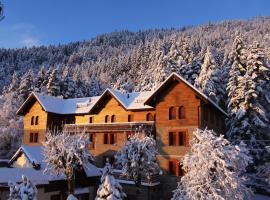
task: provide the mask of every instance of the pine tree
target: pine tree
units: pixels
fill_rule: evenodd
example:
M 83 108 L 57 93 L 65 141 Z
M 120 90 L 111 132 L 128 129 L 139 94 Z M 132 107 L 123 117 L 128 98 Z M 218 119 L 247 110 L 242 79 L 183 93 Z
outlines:
M 97 192 L 96 200 L 121 200 L 125 198 L 126 198 L 126 194 L 123 191 L 122 187 L 112 174 L 112 168 L 108 160 L 103 170 L 103 173 L 101 179 L 101 184 L 98 189 Z
M 233 140 L 233 139 L 238 133 L 238 124 L 239 122 L 236 115 L 239 109 L 240 102 L 243 102 L 244 98 L 243 92 L 241 88 L 239 86 L 240 80 L 244 75 L 246 71 L 246 62 L 247 52 L 246 48 L 243 43 L 241 34 L 235 38 L 233 45 L 232 50 L 229 57 L 229 65 L 231 65 L 230 69 L 229 70 L 229 79 L 227 85 L 228 98 L 227 107 L 228 112 L 229 116 L 227 121 L 226 123 L 228 128 L 227 133 L 226 133 L 229 138 Z
M 222 96 L 223 91 L 221 86 L 220 75 L 221 77 L 221 72 L 220 68 L 216 65 L 215 56 L 214 54 L 213 56 L 213 50 L 208 47 L 204 57 L 204 61 L 201 67 L 201 71 L 199 75 L 196 79 L 195 82 L 195 86 L 212 99 L 216 102 L 219 103 Z
M 19 99 L 23 101 L 27 100 L 26 99 L 33 90 L 33 84 L 32 71 L 30 70 L 24 74 L 21 79 L 18 90 Z
M 174 192 L 172 200 L 191 200 L 204 199 L 222 200 L 239 199 L 237 200 L 251 199 L 251 190 L 245 186 L 246 178 L 242 175 L 246 172 L 246 168 L 252 161 L 251 155 L 249 157 L 249 152 L 244 143 L 235 146 L 222 136 L 219 136 L 211 130 L 202 130 L 198 129 L 193 132 L 193 138 L 190 143 L 190 149 L 181 162 L 184 171 L 186 172 L 179 182 L 177 188 Z
M 19 83 L 16 71 L 14 71 L 12 77 L 11 84 L 10 82 L 9 86 L 4 89 L 3 88 L 3 93 L 5 93 L 16 92 L 18 88 L 19 84 L 18 85 L 18 81 Z
M 56 67 L 55 70 L 54 68 L 49 76 L 47 87 L 47 91 L 48 95 L 55 96 L 59 96 L 60 94 L 60 88 L 58 76 L 58 70 Z
M 36 81 L 35 82 L 35 89 L 33 89 L 37 92 L 39 92 L 44 91 L 43 87 L 45 86 L 44 83 L 46 76 L 46 74 L 44 66 L 42 66 L 39 71 L 37 77 Z

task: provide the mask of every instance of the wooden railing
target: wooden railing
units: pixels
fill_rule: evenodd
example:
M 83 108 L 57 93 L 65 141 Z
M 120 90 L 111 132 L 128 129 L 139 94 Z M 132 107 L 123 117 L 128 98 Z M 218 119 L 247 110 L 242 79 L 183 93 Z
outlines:
M 104 123 L 97 123 L 77 124 L 67 124 L 64 126 L 64 130 L 66 131 L 73 132 L 83 132 L 81 131 L 90 132 L 95 132 L 114 131 L 118 131 L 116 132 L 123 131 L 133 131 L 133 132 L 137 131 L 141 128 L 145 131 L 151 131 L 155 130 L 155 122 L 153 121 L 143 121 L 141 122 L 124 122 Z

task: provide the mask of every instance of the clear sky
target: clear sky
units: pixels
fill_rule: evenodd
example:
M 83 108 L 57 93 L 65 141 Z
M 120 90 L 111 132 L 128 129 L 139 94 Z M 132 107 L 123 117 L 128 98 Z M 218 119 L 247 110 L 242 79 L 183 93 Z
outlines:
M 210 21 L 215 22 L 230 19 L 248 19 L 257 16 L 270 16 L 270 0 L 0 0 L 5 5 L 5 19 L 0 22 L 0 47 L 10 48 L 35 45 L 43 45 L 65 43 L 81 40 L 86 40 L 103 33 L 126 29 L 133 31 L 143 30 L 151 28 L 160 28 L 181 27 L 187 25 L 195 25 L 209 22 Z

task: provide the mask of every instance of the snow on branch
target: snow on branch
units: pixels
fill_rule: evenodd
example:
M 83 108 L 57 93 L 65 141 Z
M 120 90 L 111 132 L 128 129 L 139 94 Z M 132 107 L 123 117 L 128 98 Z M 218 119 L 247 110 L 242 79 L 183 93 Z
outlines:
M 143 133 L 139 132 L 130 136 L 127 141 L 125 145 L 117 152 L 116 157 L 116 164 L 120 165 L 123 171 L 123 175 L 124 175 L 133 180 L 138 187 L 141 183 L 142 176 L 145 176 L 149 181 L 151 176 L 151 175 L 159 173 L 160 169 L 156 157 L 157 153 L 156 142 L 152 136 L 148 136 Z
M 191 141 L 191 148 L 189 153 L 184 156 L 182 163 L 186 174 L 181 179 L 176 190 L 174 191 L 173 200 L 186 199 L 184 200 L 207 199 L 217 200 L 226 199 L 237 199 L 241 200 L 250 198 L 251 194 L 251 190 L 245 186 L 246 179 L 243 175 L 246 171 L 246 167 L 252 162 L 252 158 L 250 156 L 245 144 L 241 143 L 237 146 L 231 145 L 229 141 L 222 136 L 216 136 L 215 132 L 206 129 L 204 130 L 197 129 L 194 133 L 194 137 Z
M 15 183 L 10 181 L 8 184 L 10 189 L 10 192 L 8 200 L 37 200 L 37 189 L 36 187 L 26 176 L 22 175 L 22 183 L 20 184 Z
M 69 188 L 69 192 L 72 193 L 73 191 L 72 183 L 75 171 L 80 170 L 87 167 L 89 163 L 93 158 L 88 149 L 89 140 L 89 136 L 83 132 L 84 133 L 78 134 L 73 134 L 66 132 L 48 132 L 46 136 L 46 142 L 44 142 L 45 150 L 44 149 L 45 162 L 47 163 L 46 168 L 44 172 L 48 172 L 54 175 L 65 175 L 66 179 L 72 182 L 68 184 Z

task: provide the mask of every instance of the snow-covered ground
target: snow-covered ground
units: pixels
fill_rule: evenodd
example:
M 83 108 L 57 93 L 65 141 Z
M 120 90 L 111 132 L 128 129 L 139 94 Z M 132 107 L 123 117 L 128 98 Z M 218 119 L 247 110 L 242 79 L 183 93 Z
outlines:
M 270 197 L 268 196 L 260 195 L 256 194 L 253 200 L 270 200 Z

